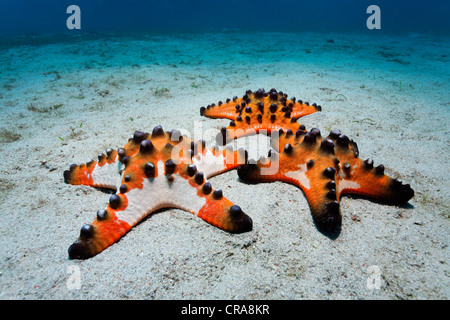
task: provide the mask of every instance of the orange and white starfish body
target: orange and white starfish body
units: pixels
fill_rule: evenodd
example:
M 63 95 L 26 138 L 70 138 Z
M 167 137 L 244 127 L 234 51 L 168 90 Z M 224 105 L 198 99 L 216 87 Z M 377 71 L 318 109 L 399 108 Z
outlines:
M 83 226 L 78 239 L 69 249 L 69 257 L 79 259 L 88 258 L 97 254 L 115 242 L 151 212 L 164 208 L 175 207 L 192 213 L 209 223 L 228 232 L 237 233 L 252 230 L 252 221 L 240 208 L 224 197 L 221 190 L 214 190 L 207 179 L 216 174 L 233 169 L 245 162 L 246 153 L 243 149 L 235 151 L 228 149 L 207 149 L 202 141 L 195 142 L 181 135 L 179 131 L 164 132 L 160 125 L 153 129 L 152 134 L 136 131 L 125 146 L 116 150 L 108 149 L 105 154 L 98 155 L 99 160 L 80 165 L 73 165 L 64 174 L 65 182 L 71 184 L 114 189 L 118 191 L 110 197 L 107 207 L 98 211 L 94 222 Z

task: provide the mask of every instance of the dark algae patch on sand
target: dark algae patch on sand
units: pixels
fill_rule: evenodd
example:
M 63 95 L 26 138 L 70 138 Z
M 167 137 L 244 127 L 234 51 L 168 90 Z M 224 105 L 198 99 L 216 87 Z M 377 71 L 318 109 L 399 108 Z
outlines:
M 12 131 L 2 128 L 4 129 L 0 129 L 0 142 L 3 143 L 9 143 L 17 141 L 21 139 L 21 135 Z

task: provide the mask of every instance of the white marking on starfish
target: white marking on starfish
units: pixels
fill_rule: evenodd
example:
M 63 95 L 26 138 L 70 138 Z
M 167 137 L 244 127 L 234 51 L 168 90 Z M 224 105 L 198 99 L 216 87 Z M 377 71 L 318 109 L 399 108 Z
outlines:
M 176 207 L 195 214 L 203 207 L 206 202 L 205 198 L 197 196 L 197 188 L 190 185 L 188 181 L 177 174 L 173 174 L 174 178 L 172 182 L 169 182 L 164 174 L 164 162 L 158 161 L 157 165 L 159 175 L 153 179 L 144 178 L 142 189 L 135 188 L 125 193 L 128 201 L 127 207 L 122 211 L 116 213 L 118 218 L 133 226 L 137 223 L 149 213 L 162 208 L 171 207 Z
M 218 173 L 222 171 L 226 168 L 225 165 L 225 159 L 222 154 L 216 156 L 210 151 L 212 150 L 207 149 L 205 155 L 198 154 L 197 156 L 193 157 L 192 161 L 196 165 L 198 170 L 203 172 L 207 178 Z
M 306 175 L 307 167 L 306 163 L 304 164 L 298 164 L 299 170 L 295 171 L 290 171 L 285 173 L 286 176 L 294 179 L 300 182 L 301 185 L 305 188 L 309 190 L 310 188 L 310 182 L 307 176 Z
M 340 179 L 338 182 L 337 190 L 337 194 L 339 194 L 345 189 L 358 189 L 361 187 L 357 182 L 349 180 L 344 179 Z
M 119 168 L 121 164 L 118 160 L 117 156 L 114 163 L 109 164 L 107 163 L 102 166 L 96 165 L 92 171 L 91 176 L 94 186 L 106 187 L 118 189 L 121 183 L 121 176 L 119 172 Z

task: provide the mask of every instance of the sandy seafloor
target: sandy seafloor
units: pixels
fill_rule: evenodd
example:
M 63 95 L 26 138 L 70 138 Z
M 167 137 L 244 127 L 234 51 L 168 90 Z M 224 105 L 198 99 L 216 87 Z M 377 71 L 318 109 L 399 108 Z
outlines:
M 69 39 L 54 37 L 26 37 L 2 46 L 0 52 L 0 154 L 2 163 L 0 181 L 0 299 L 448 299 L 450 295 L 449 267 L 450 71 L 449 66 L 450 40 L 444 37 L 416 34 L 398 36 L 312 33 L 296 34 L 233 33 L 122 36 L 98 35 L 75 36 Z M 324 110 L 298 120 L 309 128 L 318 127 L 323 133 L 336 127 L 359 143 L 360 158 L 374 158 L 375 165 L 384 164 L 388 174 L 411 184 L 416 194 L 406 206 L 399 207 L 348 197 L 341 199 L 342 227 L 340 237 L 333 241 L 316 230 L 305 196 L 297 187 L 279 182 L 254 185 L 243 184 L 234 171 L 210 178 L 213 187 L 223 189 L 225 197 L 240 206 L 253 220 L 253 231 L 237 235 L 229 234 L 182 210 L 169 209 L 150 216 L 135 227 L 121 240 L 93 258 L 84 261 L 68 259 L 67 248 L 77 238 L 82 225 L 93 221 L 97 210 L 106 206 L 110 194 L 92 188 L 65 184 L 62 173 L 73 163 L 86 162 L 109 147 L 122 147 L 135 130 L 149 131 L 160 123 L 164 129 L 186 129 L 193 133 L 194 127 L 213 132 L 230 121 L 200 117 L 199 108 L 261 87 L 267 90 L 274 88 L 302 100 L 321 104 Z M 370 265 L 380 267 L 381 287 L 373 290 L 367 286 Z M 79 266 L 81 289 L 68 286 L 73 267 Z M 263 152 L 248 139 L 242 142 L 256 159 Z M 209 135 L 208 145 L 213 146 L 213 138 Z

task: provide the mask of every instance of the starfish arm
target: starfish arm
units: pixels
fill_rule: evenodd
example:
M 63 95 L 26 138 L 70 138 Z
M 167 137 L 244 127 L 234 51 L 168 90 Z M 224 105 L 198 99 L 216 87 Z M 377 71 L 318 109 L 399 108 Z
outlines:
M 205 116 L 209 118 L 223 118 L 232 120 L 236 120 L 237 116 L 239 116 L 240 110 L 235 106 L 240 106 L 242 102 L 242 98 L 233 97 L 233 100 L 229 99 L 224 103 L 220 101 L 217 106 L 215 104 L 209 105 L 206 107 L 200 107 L 200 115 Z
M 88 163 L 79 165 L 73 164 L 71 165 L 69 170 L 64 171 L 64 179 L 66 183 L 74 185 L 85 185 L 93 187 L 109 188 L 116 190 L 120 182 L 120 168 L 121 166 L 117 156 L 117 151 L 108 149 L 106 154 L 100 154 L 97 161 L 92 160 Z
M 299 101 L 300 102 L 295 102 L 295 103 L 292 108 L 291 115 L 291 117 L 299 118 L 322 110 L 320 105 L 315 104 L 315 103 L 311 105 L 307 102 L 304 103 Z
M 403 184 L 401 180 L 391 178 L 384 173 L 384 166 L 380 165 L 376 167 L 373 166 L 373 162 L 370 158 L 364 161 L 358 158 L 348 159 L 343 158 L 343 160 L 340 164 L 340 168 L 337 180 L 337 189 L 338 197 L 345 194 L 357 194 L 385 203 L 390 204 L 401 205 L 409 201 L 414 195 L 414 191 L 409 184 Z
M 86 259 L 96 255 L 118 240 L 130 230 L 133 227 L 125 221 L 118 218 L 113 210 L 109 206 L 105 209 L 101 209 L 97 211 L 97 217 L 93 223 L 84 225 L 81 229 L 78 239 L 68 248 L 69 259 Z
M 245 214 L 239 206 L 234 204 L 229 200 L 222 196 L 222 191 L 218 189 L 212 191 L 206 199 L 206 202 L 200 210 L 192 212 L 196 215 L 208 223 L 230 233 L 241 233 L 250 231 L 252 228 L 252 220 L 249 216 Z
M 346 194 L 358 194 L 374 200 L 389 204 L 395 204 L 399 205 L 405 203 L 414 196 L 414 192 L 411 188 L 409 184 L 403 184 L 401 180 L 394 179 L 384 174 L 384 166 L 382 165 L 375 167 L 372 159 L 362 160 L 358 158 L 359 152 L 357 144 L 339 131 L 335 129 L 330 131 L 330 134 L 325 138 L 318 137 L 320 143 L 331 148 L 334 154 L 339 161 L 336 167 L 337 171 L 336 176 L 336 186 L 337 199 Z M 294 134 L 281 133 L 278 137 L 271 137 L 271 145 L 275 150 L 280 151 L 287 144 L 295 145 L 303 142 L 305 136 L 305 132 L 298 132 Z M 319 132 L 315 127 L 314 131 Z
M 314 150 L 314 146 L 298 144 L 300 145 L 286 147 L 281 153 L 271 152 L 268 160 L 264 158 L 253 164 L 249 163 L 238 168 L 238 175 L 242 180 L 254 183 L 261 182 L 281 181 L 295 185 L 301 188 L 307 198 L 312 214 L 315 223 L 318 229 L 325 234 L 334 237 L 339 232 L 341 224 L 341 217 L 339 207 L 339 203 L 336 196 L 334 177 L 335 172 L 334 165 L 334 160 L 332 156 L 315 157 L 314 153 L 319 152 Z M 308 153 L 304 149 L 310 149 Z
M 300 180 L 293 178 L 292 184 L 299 186 L 303 190 L 309 205 L 314 222 L 320 232 L 331 237 L 336 237 L 340 230 L 342 217 L 341 217 L 339 201 L 337 200 L 334 182 L 331 178 L 323 177 L 323 173 L 315 172 L 316 173 L 306 174 L 310 181 L 308 189 Z M 321 177 L 316 180 L 312 177 L 316 175 Z

